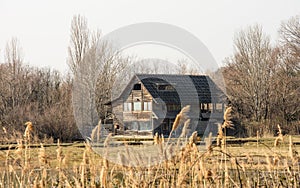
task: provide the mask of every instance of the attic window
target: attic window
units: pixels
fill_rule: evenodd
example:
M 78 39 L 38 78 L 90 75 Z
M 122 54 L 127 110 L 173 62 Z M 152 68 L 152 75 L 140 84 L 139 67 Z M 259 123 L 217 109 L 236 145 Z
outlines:
M 133 88 L 133 90 L 141 90 L 141 84 L 135 84 Z
M 159 84 L 158 86 L 157 84 L 157 89 L 161 91 L 174 91 L 175 90 L 173 86 L 169 84 Z

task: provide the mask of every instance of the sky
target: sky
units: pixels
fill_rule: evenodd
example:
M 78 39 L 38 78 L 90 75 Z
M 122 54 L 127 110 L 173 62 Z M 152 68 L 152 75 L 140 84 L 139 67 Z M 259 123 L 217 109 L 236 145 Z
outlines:
M 67 50 L 70 38 L 70 28 L 72 17 L 77 14 L 85 16 L 91 29 L 100 29 L 103 35 L 105 35 L 121 27 L 132 24 L 147 22 L 157 22 L 171 24 L 184 29 L 191 33 L 203 42 L 215 59 L 218 65 L 222 67 L 224 58 L 233 54 L 233 41 L 235 33 L 251 25 L 258 24 L 262 26 L 265 33 L 269 34 L 274 44 L 278 38 L 278 30 L 282 21 L 286 21 L 293 16 L 300 14 L 300 1 L 298 0 L 223 0 L 193 0 L 187 1 L 163 0 L 153 0 L 149 1 L 141 0 L 109 0 L 105 1 L 99 0 L 94 1 L 66 0 L 62 1 L 54 0 L 48 1 L 28 0 L 24 1 L 8 0 L 0 0 L 0 62 L 4 62 L 4 55 L 5 45 L 12 37 L 16 37 L 20 42 L 24 57 L 24 62 L 33 66 L 54 68 L 64 73 L 68 71 L 67 60 L 68 55 Z M 158 49 L 147 45 L 139 48 L 135 47 L 128 49 L 128 53 L 136 53 L 143 58 L 143 57 L 156 55 L 163 59 L 172 59 L 172 57 L 164 57 L 164 54 L 173 55 L 177 57 L 179 52 L 169 53 L 168 49 Z

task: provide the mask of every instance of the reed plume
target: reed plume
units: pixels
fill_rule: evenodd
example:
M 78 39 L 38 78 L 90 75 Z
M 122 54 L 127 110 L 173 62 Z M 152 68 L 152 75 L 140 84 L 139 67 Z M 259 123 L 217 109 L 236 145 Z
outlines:
M 56 153 L 57 155 L 57 168 L 60 169 L 61 169 L 62 162 L 64 157 L 63 155 L 62 148 L 60 145 L 60 141 L 58 138 L 57 145 Z
M 14 161 L 14 163 L 21 162 L 19 161 L 23 160 L 23 154 L 24 146 L 22 140 L 17 140 L 17 149 L 15 151 L 16 157 Z
M 194 131 L 190 137 L 189 138 L 189 144 L 191 147 L 194 143 L 195 145 L 197 141 L 197 131 Z
M 158 133 L 156 132 L 154 136 L 154 145 L 158 145 L 160 142 Z
M 109 134 L 106 138 L 104 142 L 104 147 L 108 147 L 110 143 L 112 137 L 112 133 L 109 133 Z
M 190 123 L 190 119 L 187 119 L 184 123 L 184 124 L 181 135 L 179 136 L 181 137 L 185 137 L 189 134 L 189 130 L 188 130 Z
M 223 118 L 224 120 L 222 127 L 223 128 L 233 128 L 232 117 L 232 107 L 229 107 L 225 110 Z
M 30 138 L 31 133 L 35 130 L 34 129 L 32 122 L 26 122 L 25 124 L 26 128 L 24 134 L 24 136 L 28 141 Z
M 217 142 L 217 146 L 221 146 L 221 140 L 222 140 L 224 136 L 222 128 L 222 125 L 220 124 L 218 124 L 218 129 Z
M 164 136 L 165 135 L 161 134 L 161 143 L 164 144 L 165 143 Z
M 206 149 L 209 155 L 211 153 L 213 149 L 212 144 L 212 134 L 210 131 L 208 138 L 205 139 L 205 143 Z
M 98 123 L 94 128 L 92 131 L 91 136 L 91 140 L 92 142 L 96 142 L 99 143 L 101 136 L 101 124 L 102 126 L 101 121 L 100 119 Z
M 172 130 L 170 132 L 167 143 L 166 144 L 167 147 L 168 147 L 170 139 L 174 131 L 178 128 L 182 121 L 186 120 L 188 118 L 188 114 L 190 110 L 190 105 L 186 105 L 188 106 L 183 107 L 179 113 L 178 113 L 172 126 Z M 168 149 L 166 148 L 166 150 L 164 152 Z
M 278 133 L 277 131 L 278 135 L 275 140 L 274 143 L 274 145 L 275 147 L 279 145 L 279 141 L 283 141 L 283 136 L 281 128 L 279 124 L 277 125 L 278 129 Z
M 299 157 L 298 153 L 294 148 L 292 137 L 293 136 L 289 136 L 289 149 L 288 154 L 292 161 L 294 165 L 298 163 L 299 161 Z
M 5 127 L 2 127 L 4 133 L 7 134 L 7 131 Z
M 39 145 L 41 146 L 39 150 L 38 156 L 39 162 L 41 166 L 45 166 L 46 165 L 48 161 L 47 162 L 47 158 L 46 154 L 45 149 L 42 143 Z
M 179 126 L 181 121 L 187 119 L 187 115 L 190 110 L 190 105 L 188 105 L 183 108 L 182 109 L 177 115 L 173 124 L 171 132 L 175 131 Z

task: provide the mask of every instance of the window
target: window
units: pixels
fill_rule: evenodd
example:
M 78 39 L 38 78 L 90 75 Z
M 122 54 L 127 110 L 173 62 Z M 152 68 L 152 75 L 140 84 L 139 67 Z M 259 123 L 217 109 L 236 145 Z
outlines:
M 124 112 L 127 112 L 132 111 L 132 103 L 124 103 Z
M 167 104 L 167 111 L 172 112 L 180 111 L 181 110 L 181 106 L 180 105 L 172 104 Z
M 138 122 L 131 122 L 131 130 L 139 130 L 139 126 Z
M 222 113 L 223 109 L 223 104 L 221 103 L 217 103 L 216 106 L 216 112 Z
M 124 123 L 126 124 L 127 130 L 138 131 L 147 131 L 152 130 L 152 125 L 150 121 L 132 121 Z
M 141 90 L 141 84 L 135 84 L 133 88 L 133 90 Z
M 143 122 L 139 122 L 140 125 L 139 130 L 143 131 L 152 130 L 152 126 L 150 121 L 147 121 Z
M 165 122 L 163 122 L 162 125 L 162 130 L 165 131 L 169 131 L 169 125 Z
M 151 111 L 152 109 L 152 103 L 150 102 L 144 102 L 144 111 Z
M 167 85 L 165 88 L 165 90 L 172 91 L 174 91 L 175 90 L 173 86 L 171 85 Z
M 207 105 L 206 103 L 207 109 L 207 111 L 211 111 L 213 108 L 213 104 L 212 103 L 208 103 Z
M 158 90 L 163 91 L 174 91 L 175 89 L 172 85 L 168 84 L 158 84 L 157 87 Z
M 141 111 L 142 109 L 142 107 L 141 102 L 134 102 L 134 111 Z

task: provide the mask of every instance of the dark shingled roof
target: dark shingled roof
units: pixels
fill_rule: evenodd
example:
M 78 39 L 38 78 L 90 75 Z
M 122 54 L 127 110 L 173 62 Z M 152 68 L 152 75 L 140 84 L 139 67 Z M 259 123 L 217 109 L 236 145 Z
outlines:
M 112 102 L 120 102 L 125 100 L 128 96 L 133 88 L 134 84 L 141 82 L 152 96 L 157 103 L 178 104 L 188 105 L 189 104 L 220 102 L 225 101 L 226 96 L 222 91 L 208 76 L 204 75 L 184 75 L 162 74 L 136 74 L 131 80 L 119 97 Z M 167 90 L 159 90 L 160 86 L 172 86 Z

